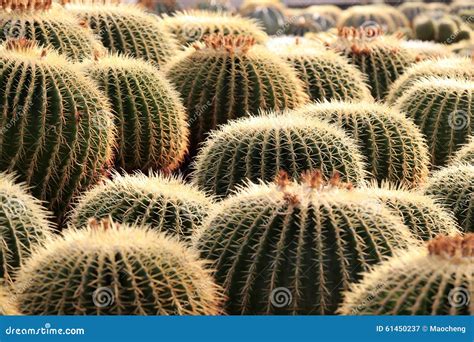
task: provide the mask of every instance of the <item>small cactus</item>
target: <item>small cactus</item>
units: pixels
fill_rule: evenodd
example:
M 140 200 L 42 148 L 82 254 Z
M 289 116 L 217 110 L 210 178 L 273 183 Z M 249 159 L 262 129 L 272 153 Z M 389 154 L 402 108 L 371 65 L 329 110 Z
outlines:
M 63 237 L 59 237 L 50 242 L 45 248 L 37 251 L 20 272 L 16 283 L 19 311 L 27 315 L 214 315 L 220 313 L 221 290 L 214 284 L 209 272 L 204 268 L 205 262 L 198 260 L 197 254 L 176 241 L 142 226 L 121 225 L 108 220 L 97 221 L 91 220 L 87 227 L 80 230 L 72 228 L 66 230 Z
M 276 2 L 263 3 L 257 2 L 246 5 L 244 1 L 242 8 L 241 6 L 240 12 L 244 17 L 250 18 L 254 20 L 264 29 L 267 34 L 272 35 L 276 35 L 284 33 L 286 21 L 284 11 L 285 10 L 280 3 Z
M 212 201 L 201 192 L 190 185 L 186 184 L 179 178 L 167 177 L 154 174 L 148 176 L 139 173 L 132 175 L 121 176 L 116 173 L 113 180 L 108 180 L 92 189 L 81 196 L 71 218 L 72 225 L 79 228 L 86 226 L 89 219 L 93 218 L 98 219 L 110 217 L 118 223 L 130 223 L 147 224 L 160 231 L 165 231 L 181 237 L 188 238 L 201 223 L 212 205 Z
M 425 194 L 434 197 L 444 207 L 448 210 L 452 211 L 460 227 L 466 232 L 474 232 L 474 166 L 466 164 L 457 164 L 452 166 L 444 168 L 436 172 L 428 181 L 424 189 Z
M 212 133 L 197 156 L 194 175 L 194 181 L 201 189 L 220 196 L 225 196 L 231 193 L 238 185 L 242 185 L 247 179 L 255 182 L 259 180 L 270 181 L 282 170 L 289 172 L 292 177 L 297 177 L 305 170 L 321 169 L 326 177 L 337 171 L 342 175 L 343 180 L 358 183 L 362 182 L 365 176 L 364 165 L 359 151 L 352 140 L 339 129 L 319 120 L 307 118 L 290 113 L 278 115 L 273 113 L 234 121 Z
M 8 41 L 0 47 L 0 88 L 3 94 L 0 100 L 0 107 L 4 113 L 0 116 L 0 171 L 15 172 L 21 181 L 27 183 L 33 195 L 42 200 L 60 221 L 73 196 L 97 181 L 109 167 L 112 156 L 114 141 L 114 127 L 108 103 L 95 84 L 81 73 L 64 58 L 48 48 L 40 48 L 30 41 L 21 39 Z
M 295 108 L 307 102 L 308 98 L 300 81 L 293 69 L 276 56 L 263 47 L 255 45 L 255 38 L 214 35 L 206 38 L 204 44 L 197 44 L 167 66 L 166 74 L 181 94 L 184 100 L 184 104 L 188 111 L 191 133 L 190 154 L 195 155 L 198 146 L 204 139 L 207 133 L 229 120 L 258 113 L 259 110 L 281 110 L 287 108 Z
M 453 157 L 451 160 L 451 164 L 461 163 L 465 163 L 470 164 L 474 166 L 474 138 L 471 138 L 470 141 L 461 148 L 458 151 Z
M 327 121 L 340 127 L 356 141 L 368 163 L 368 170 L 377 182 L 387 181 L 412 188 L 424 182 L 428 176 L 429 156 L 424 138 L 416 125 L 411 120 L 407 120 L 403 114 L 382 104 L 377 104 L 366 102 L 340 102 L 335 101 L 308 105 L 296 111 L 300 114 Z
M 20 184 L 15 184 L 15 178 L 4 173 L 0 173 L 0 255 L 1 259 L 0 272 L 0 277 L 8 280 L 13 278 L 18 269 L 30 255 L 33 249 L 45 243 L 51 235 L 48 221 L 49 215 L 46 210 L 42 207 L 39 201 L 27 193 L 26 187 Z
M 176 168 L 183 159 L 187 149 L 188 137 L 187 116 L 178 94 L 171 85 L 153 65 L 147 62 L 123 56 L 112 55 L 105 57 L 101 57 L 84 65 L 84 71 L 93 78 L 110 101 L 115 117 L 115 122 L 118 132 L 116 160 L 116 166 L 128 171 L 136 170 L 163 169 L 172 170 Z
M 303 38 L 293 38 L 279 37 L 271 39 L 267 43 L 267 47 L 274 53 L 284 59 L 295 68 L 299 77 L 304 83 L 306 91 L 310 97 L 313 101 L 328 99 L 345 100 L 357 100 L 372 99 L 370 92 L 365 83 L 365 78 L 357 68 L 349 63 L 345 58 L 330 50 L 323 49 L 317 44 Z
M 210 260 L 215 271 L 216 281 L 224 287 L 227 296 L 226 309 L 229 314 L 333 314 L 341 302 L 341 294 L 351 283 L 360 279 L 360 273 L 394 253 L 397 249 L 410 247 L 414 242 L 408 228 L 403 225 L 398 217 L 392 215 L 388 209 L 367 205 L 367 196 L 359 192 L 348 190 L 349 186 L 336 176 L 326 182 L 320 172 L 305 173 L 302 184 L 290 182 L 286 174 L 280 174 L 275 184 L 252 185 L 220 203 L 211 213 L 196 236 L 195 245 L 200 251 L 202 257 Z
M 409 88 L 395 104 L 395 108 L 403 112 L 419 126 L 426 138 L 431 156 L 431 163 L 436 166 L 444 166 L 448 160 L 461 146 L 467 142 L 470 136 L 474 134 L 474 119 L 473 115 L 474 101 L 474 82 L 463 79 L 455 79 L 435 77 L 430 77 L 418 81 Z
M 427 6 L 428 5 L 423 2 L 413 1 L 415 2 L 405 2 L 398 6 L 398 10 L 406 16 L 408 20 L 409 20 L 411 24 L 415 18 L 419 15 L 427 11 L 428 10 Z
M 348 315 L 474 315 L 474 303 L 472 299 L 474 284 L 474 234 L 468 234 L 463 237 L 454 237 L 440 236 L 430 241 L 426 247 L 410 249 L 374 267 L 372 271 L 364 276 L 363 280 L 358 284 L 353 285 L 352 289 L 345 294 L 345 300 L 338 312 Z

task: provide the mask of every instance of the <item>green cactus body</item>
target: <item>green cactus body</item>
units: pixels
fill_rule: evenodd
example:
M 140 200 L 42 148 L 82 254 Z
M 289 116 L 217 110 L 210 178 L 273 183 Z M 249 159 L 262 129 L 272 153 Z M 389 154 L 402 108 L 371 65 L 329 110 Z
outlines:
M 342 291 L 348 288 L 350 283 L 360 279 L 360 273 L 393 253 L 397 248 L 409 248 L 413 242 L 411 234 L 399 219 L 382 206 L 367 205 L 367 196 L 356 191 L 346 190 L 334 177 L 328 185 L 323 182 L 320 172 L 307 175 L 304 184 L 289 183 L 284 177 L 280 177 L 275 185 L 252 185 L 222 202 L 212 212 L 196 236 L 195 245 L 200 251 L 202 257 L 211 261 L 217 283 L 223 286 L 227 295 L 226 310 L 229 314 L 312 314 L 333 314 L 341 301 Z
M 429 242 L 427 247 L 417 248 L 402 252 L 379 265 L 375 266 L 371 272 L 365 275 L 362 281 L 358 284 L 354 284 L 350 291 L 345 294 L 345 299 L 339 311 L 341 314 L 352 315 L 474 315 L 474 305 L 472 298 L 474 283 L 474 234 L 469 234 L 464 237 L 449 237 L 441 236 Z
M 87 225 L 89 219 L 93 218 L 100 219 L 111 216 L 114 221 L 121 223 L 130 223 L 147 224 L 158 230 L 168 232 L 185 238 L 189 237 L 201 223 L 212 205 L 212 201 L 201 192 L 190 185 L 184 183 L 181 179 L 155 175 L 146 176 L 141 174 L 122 176 L 116 174 L 113 180 L 109 180 L 95 187 L 79 198 L 79 202 L 72 215 L 71 221 L 74 226 L 79 228 Z
M 273 113 L 239 120 L 224 126 L 218 131 L 213 132 L 197 156 L 194 174 L 194 182 L 201 188 L 211 193 L 221 196 L 226 196 L 247 180 L 256 182 L 260 180 L 271 181 L 282 170 L 289 172 L 292 177 L 297 177 L 305 170 L 322 169 L 324 176 L 330 176 L 333 172 L 337 171 L 342 175 L 344 180 L 358 184 L 364 180 L 365 170 L 360 153 L 353 141 L 340 130 L 324 122 L 315 119 L 309 120 L 305 117 L 290 113 L 279 115 Z
M 0 173 L 0 259 L 1 263 L 0 268 L 0 278 L 9 279 L 13 278 L 18 269 L 30 255 L 33 249 L 45 243 L 51 235 L 48 222 L 49 214 L 41 205 L 39 201 L 27 193 L 26 187 L 14 183 L 15 179 L 4 173 Z
M 0 170 L 17 173 L 20 181 L 26 182 L 34 196 L 46 202 L 49 209 L 55 213 L 60 221 L 72 197 L 101 178 L 104 171 L 109 168 L 114 142 L 114 126 L 108 103 L 94 83 L 52 50 L 41 48 L 30 42 L 23 40 L 11 40 L 0 47 L 0 87 L 1 91 L 0 106 L 2 113 L 0 117 Z
M 171 33 L 168 32 L 163 22 L 154 16 L 143 11 L 139 8 L 131 5 L 119 4 L 102 4 L 98 3 L 86 4 L 73 4 L 65 6 L 70 12 L 86 22 L 100 39 L 104 46 L 112 53 L 119 53 L 153 62 L 160 66 L 167 62 L 178 50 L 178 45 Z
M 414 22 L 412 21 L 419 15 L 427 11 L 427 6 L 425 3 L 421 2 L 403 2 L 398 8 L 399 11 L 405 15 L 410 22 Z
M 4 42 L 9 39 L 27 39 L 33 41 L 39 45 L 49 46 L 55 49 L 61 54 L 73 60 L 78 61 L 92 57 L 95 51 L 102 48 L 100 42 L 95 39 L 91 30 L 73 16 L 68 13 L 58 5 L 54 5 L 50 8 L 51 2 L 36 0 L 29 1 L 27 6 L 24 1 L 16 0 L 10 0 L 8 3 L 3 2 L 0 14 L 0 42 Z
M 445 165 L 448 160 L 474 133 L 474 82 L 465 80 L 434 77 L 430 77 L 418 81 L 409 88 L 395 104 L 396 108 L 403 112 L 417 124 L 427 139 L 432 164 L 436 166 Z
M 372 6 L 353 6 L 343 12 L 338 21 L 337 26 L 340 27 L 353 27 L 358 28 L 373 27 L 377 26 L 382 29 L 386 33 L 394 33 L 400 28 L 409 26 L 409 23 L 406 17 L 394 8 L 386 6 L 381 6 L 376 5 Z
M 461 163 L 465 163 L 474 165 L 474 137 L 469 140 L 471 141 L 466 144 L 460 149 L 458 151 L 453 157 L 451 160 L 451 164 Z
M 399 77 L 413 64 L 417 61 L 417 56 L 410 51 L 401 47 L 400 41 L 393 37 L 381 35 L 377 30 L 367 29 L 361 29 L 345 28 L 340 30 L 339 35 L 339 39 L 329 46 L 347 56 L 350 62 L 358 67 L 367 77 L 371 90 L 372 95 L 379 100 L 384 98 L 391 84 Z
M 379 182 L 386 181 L 412 188 L 424 182 L 428 175 L 429 155 L 424 138 L 416 125 L 399 112 L 384 105 L 365 102 L 327 102 L 325 103 L 307 105 L 296 112 L 300 114 L 327 121 L 344 129 L 348 135 L 354 138 L 367 161 L 369 173 Z
M 191 48 L 169 65 L 166 71 L 166 75 L 182 95 L 188 113 L 191 132 L 190 154 L 195 155 L 198 146 L 209 132 L 227 121 L 252 114 L 257 114 L 259 110 L 282 110 L 286 108 L 295 108 L 307 102 L 308 98 L 304 90 L 303 85 L 292 68 L 279 58 L 263 47 L 254 44 L 254 39 L 249 37 L 219 36 L 210 36 L 205 41 L 205 45 L 196 46 Z
M 85 64 L 84 71 L 95 80 L 108 98 L 115 116 L 115 121 L 118 132 L 116 160 L 116 166 L 128 171 L 135 170 L 163 169 L 172 170 L 176 168 L 183 159 L 187 149 L 188 137 L 187 116 L 178 94 L 171 85 L 157 69 L 148 62 L 122 56 L 113 55 Z
M 209 272 L 204 268 L 205 262 L 198 260 L 197 254 L 176 241 L 143 226 L 120 225 L 109 221 L 89 222 L 88 227 L 78 230 L 71 228 L 65 231 L 64 237 L 58 237 L 47 245 L 44 249 L 38 250 L 20 272 L 16 285 L 19 311 L 27 315 L 214 315 L 220 313 L 221 290 L 214 284 Z
M 446 15 L 432 17 L 428 15 L 421 15 L 416 18 L 413 23 L 413 27 L 416 39 L 427 41 L 433 41 L 446 44 L 450 44 L 458 42 L 465 39 L 470 39 L 471 31 L 468 26 L 462 23 L 457 17 Z
M 267 38 L 266 34 L 262 30 L 256 22 L 250 19 L 219 12 L 193 10 L 176 13 L 172 16 L 165 17 L 163 21 L 165 26 L 177 37 L 181 45 L 186 46 L 197 41 L 200 41 L 206 38 L 206 36 L 214 34 L 226 35 L 240 35 L 252 37 L 259 43 L 263 43 Z
M 270 50 L 285 60 L 295 68 L 299 77 L 303 82 L 307 92 L 311 100 L 315 101 L 327 99 L 346 100 L 357 100 L 372 99 L 370 92 L 365 83 L 365 79 L 361 72 L 354 66 L 348 62 L 345 58 L 330 50 L 322 49 L 320 45 L 303 38 L 278 37 L 268 41 L 267 46 Z
M 262 26 L 266 33 L 270 35 L 282 34 L 284 31 L 286 22 L 284 13 L 284 9 L 277 3 L 273 3 L 265 4 L 255 3 L 257 4 L 251 4 L 240 9 L 240 13 L 244 16 L 251 19 L 255 20 L 258 24 Z
M 464 78 L 470 80 L 474 80 L 474 66 L 469 58 L 457 57 L 450 57 L 423 61 L 411 67 L 393 83 L 386 98 L 386 102 L 391 105 L 392 105 L 409 89 L 419 80 L 428 77 L 433 76 L 453 78 Z
M 452 211 L 460 227 L 466 232 L 474 232 L 474 166 L 466 164 L 457 164 L 438 171 L 430 178 L 424 189 L 425 194 L 429 195 L 438 200 L 439 203 L 448 210 Z

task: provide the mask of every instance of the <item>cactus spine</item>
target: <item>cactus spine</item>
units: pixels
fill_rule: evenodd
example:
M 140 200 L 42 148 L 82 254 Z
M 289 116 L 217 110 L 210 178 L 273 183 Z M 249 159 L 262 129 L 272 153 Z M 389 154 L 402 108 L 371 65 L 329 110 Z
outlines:
M 474 303 L 471 296 L 474 285 L 474 234 L 468 234 L 463 237 L 453 237 L 439 236 L 428 243 L 427 248 L 418 248 L 406 251 L 375 267 L 372 272 L 366 274 L 362 282 L 353 286 L 351 290 L 346 293 L 344 302 L 339 313 L 350 315 L 474 315 Z
M 474 165 L 474 138 L 471 138 L 469 143 L 468 143 L 461 148 L 454 156 L 451 161 L 451 164 L 462 163 L 464 163 Z
M 365 170 L 360 153 L 354 142 L 339 129 L 319 120 L 310 120 L 291 112 L 286 114 L 278 115 L 273 113 L 239 120 L 231 123 L 212 133 L 197 156 L 195 167 L 194 181 L 200 188 L 220 196 L 225 196 L 232 192 L 237 186 L 243 184 L 247 179 L 256 182 L 260 180 L 271 181 L 282 170 L 289 172 L 292 177 L 297 177 L 305 170 L 321 169 L 326 177 L 337 171 L 343 176 L 343 180 L 358 183 L 363 181 L 365 174 Z
M 18 295 L 19 310 L 24 314 L 33 315 L 212 315 L 220 313 L 220 289 L 214 284 L 208 270 L 203 269 L 205 262 L 198 260 L 196 253 L 170 238 L 144 227 L 121 225 L 107 220 L 102 222 L 91 221 L 86 228 L 79 230 L 71 228 L 65 231 L 64 237 L 58 237 L 34 255 L 20 272 L 16 286 L 22 290 Z
M 347 184 L 341 183 L 336 177 L 325 183 L 320 172 L 305 174 L 303 184 L 292 183 L 281 174 L 276 184 L 252 185 L 224 201 L 214 209 L 197 235 L 195 243 L 202 257 L 210 260 L 214 268 L 216 281 L 224 287 L 227 296 L 226 309 L 231 314 L 333 314 L 340 303 L 342 291 L 348 288 L 350 283 L 359 279 L 361 272 L 390 255 L 397 249 L 411 247 L 413 240 L 407 228 L 385 208 L 377 209 L 373 206 L 363 204 L 368 197 L 355 191 L 346 190 Z M 279 292 L 287 295 L 284 304 L 278 301 Z
M 4 286 L 3 286 L 1 287 L 0 288 L 0 316 L 16 315 L 14 316 L 20 315 L 19 311 L 17 309 L 15 301 L 12 299 L 12 295 L 9 290 L 9 289 Z
M 47 202 L 48 208 L 56 214 L 60 220 L 71 199 L 79 191 L 96 182 L 108 167 L 114 142 L 114 127 L 107 101 L 93 83 L 55 52 L 46 48 L 39 48 L 34 44 L 25 40 L 10 40 L 0 47 L 0 87 L 1 91 L 0 104 L 3 113 L 0 117 L 0 126 L 2 130 L 0 137 L 0 170 L 17 173 L 20 181 L 26 181 L 34 196 Z
M 115 116 L 115 121 L 118 131 L 116 162 L 116 166 L 129 171 L 133 170 L 166 169 L 171 170 L 177 167 L 184 157 L 187 149 L 188 131 L 186 113 L 178 94 L 171 85 L 157 69 L 148 62 L 122 56 L 114 55 L 98 59 L 85 65 L 85 71 L 96 81 L 109 99 Z
M 186 184 L 180 179 L 153 174 L 148 176 L 138 173 L 134 175 L 121 176 L 117 173 L 112 180 L 108 180 L 92 189 L 79 198 L 79 202 L 72 215 L 71 221 L 74 226 L 80 228 L 86 226 L 89 219 L 93 218 L 98 219 L 110 217 L 118 223 L 130 223 L 147 224 L 158 230 L 168 232 L 185 238 L 189 237 L 202 222 L 212 204 L 211 200 L 193 186 Z

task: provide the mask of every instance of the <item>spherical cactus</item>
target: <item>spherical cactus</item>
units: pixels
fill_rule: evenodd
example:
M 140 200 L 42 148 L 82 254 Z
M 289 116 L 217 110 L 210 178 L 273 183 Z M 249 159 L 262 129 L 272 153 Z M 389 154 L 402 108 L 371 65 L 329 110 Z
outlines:
M 350 62 L 358 67 L 367 76 L 372 94 L 376 99 L 383 99 L 392 83 L 405 72 L 405 70 L 417 61 L 417 56 L 410 51 L 401 47 L 400 41 L 393 37 L 381 35 L 380 31 L 374 30 L 370 28 L 366 29 L 342 28 L 339 32 L 339 39 L 330 46 L 348 57 Z
M 38 250 L 22 269 L 17 280 L 19 311 L 27 315 L 212 315 L 220 313 L 219 304 L 221 297 L 219 288 L 214 284 L 209 272 L 204 268 L 205 262 L 198 260 L 197 254 L 176 241 L 145 227 L 121 225 L 107 220 L 99 222 L 92 220 L 87 227 L 80 230 L 71 228 L 66 231 L 63 237 L 59 237 L 48 244 L 44 249 Z
M 232 192 L 238 185 L 242 185 L 246 180 L 255 181 L 261 180 L 270 181 L 282 170 L 289 172 L 294 178 L 306 170 L 322 169 L 324 176 L 330 176 L 334 171 L 338 171 L 343 176 L 343 180 L 358 183 L 363 181 L 365 174 L 360 152 L 351 139 L 346 136 L 342 131 L 326 123 L 290 113 L 281 115 L 271 114 L 238 120 L 224 126 L 218 131 L 213 132 L 204 145 L 197 157 L 195 166 L 194 181 L 199 187 L 211 193 L 221 196 L 225 196 Z
M 272 35 L 280 34 L 284 33 L 285 25 L 286 22 L 285 17 L 283 10 L 279 4 L 272 3 L 270 4 L 258 4 L 258 3 L 242 7 L 240 11 L 243 16 L 253 19 L 262 26 L 267 34 Z
M 211 213 L 196 236 L 195 245 L 200 251 L 202 257 L 210 260 L 214 269 L 216 281 L 224 287 L 227 296 L 226 309 L 231 314 L 333 314 L 340 303 L 342 291 L 348 288 L 349 284 L 360 279 L 360 273 L 400 248 L 409 248 L 413 242 L 411 234 L 398 217 L 392 215 L 388 209 L 365 204 L 368 196 L 356 191 L 345 190 L 346 185 L 333 178 L 327 183 L 323 181 L 321 173 L 305 174 L 304 184 L 289 183 L 287 178 L 280 176 L 276 184 L 252 185 L 222 202 Z
M 338 100 L 358 100 L 371 99 L 372 97 L 369 90 L 366 85 L 364 77 L 360 71 L 354 66 L 348 63 L 346 59 L 333 51 L 324 49 L 317 44 L 303 38 L 292 38 L 281 37 L 268 40 L 267 47 L 271 51 L 284 59 L 296 69 L 299 78 L 303 81 L 306 90 L 311 100 L 337 99 Z
M 458 164 L 440 170 L 433 175 L 428 182 L 424 190 L 426 194 L 431 196 L 438 200 L 445 208 L 452 211 L 460 227 L 466 232 L 474 232 L 474 166 L 466 164 Z
M 341 8 L 337 6 L 333 5 L 313 5 L 306 8 L 304 12 L 309 13 L 315 15 L 320 15 L 324 17 L 329 17 L 332 21 L 337 22 L 338 19 L 342 12 Z
M 337 26 L 340 27 L 353 27 L 360 28 L 377 26 L 387 33 L 394 33 L 401 27 L 408 27 L 410 22 L 399 12 L 394 8 L 390 8 L 387 6 L 368 6 L 353 6 L 343 12 L 338 21 Z
M 182 95 L 186 109 L 188 110 L 191 133 L 190 152 L 192 156 L 208 132 L 229 120 L 258 113 L 259 110 L 278 110 L 297 107 L 307 102 L 308 98 L 304 90 L 303 85 L 292 68 L 279 58 L 263 47 L 254 44 L 255 40 L 249 37 L 242 37 L 213 35 L 207 38 L 204 44 L 192 47 L 168 66 L 166 74 Z
M 474 234 L 468 234 L 464 237 L 451 237 L 441 236 L 429 242 L 427 247 L 411 249 L 402 253 L 376 266 L 370 273 L 366 274 L 360 284 L 353 285 L 352 289 L 345 294 L 345 300 L 338 312 L 348 315 L 418 315 L 474 315 L 474 303 L 472 299 L 472 290 L 474 286 Z
M 393 83 L 386 98 L 388 104 L 392 105 L 415 83 L 419 80 L 427 77 L 434 76 L 454 78 L 459 78 L 474 79 L 474 66 L 469 58 L 457 57 L 450 57 L 423 61 L 414 65 L 411 67 Z
M 466 144 L 461 148 L 458 151 L 453 157 L 451 160 L 451 164 L 461 163 L 465 163 L 474 165 L 474 138 L 471 138 L 469 143 Z
M 141 58 L 156 63 L 159 67 L 169 60 L 178 50 L 178 45 L 172 34 L 168 32 L 164 24 L 153 15 L 145 12 L 139 8 L 131 5 L 107 3 L 101 4 L 100 1 L 90 3 L 86 0 L 73 0 L 74 3 L 65 5 L 70 12 L 88 24 L 99 38 L 105 47 L 112 53 L 121 53 L 132 57 Z
M 113 180 L 109 180 L 95 187 L 80 197 L 79 202 L 72 215 L 71 219 L 72 225 L 79 228 L 86 226 L 90 218 L 100 219 L 110 217 L 115 221 L 121 223 L 130 223 L 147 224 L 158 230 L 168 232 L 185 238 L 189 237 L 201 223 L 212 205 L 212 201 L 201 192 L 192 186 L 184 183 L 182 179 L 162 176 L 155 174 L 148 176 L 141 174 L 122 176 L 116 174 Z
M 12 279 L 18 269 L 30 255 L 33 249 L 45 243 L 51 235 L 48 221 L 49 215 L 46 210 L 42 207 L 39 201 L 27 193 L 26 189 L 23 185 L 15 184 L 13 177 L 0 172 L 0 254 L 1 258 L 0 273 L 0 278 L 7 279 Z
M 0 41 L 4 42 L 9 39 L 27 39 L 33 41 L 39 45 L 49 46 L 55 49 L 63 55 L 73 60 L 79 61 L 93 56 L 94 51 L 104 47 L 95 39 L 91 30 L 81 22 L 58 6 L 52 6 L 51 1 L 45 0 L 31 0 L 27 1 L 17 0 L 9 0 L 2 2 L 0 16 Z
M 95 80 L 108 98 L 112 107 L 118 132 L 116 160 L 116 166 L 129 171 L 133 170 L 166 169 L 171 170 L 177 167 L 183 159 L 187 149 L 188 137 L 187 116 L 178 94 L 171 85 L 157 69 L 148 62 L 122 56 L 114 55 L 106 57 L 100 57 L 95 61 L 87 63 L 83 70 Z
M 412 21 L 419 15 L 427 11 L 427 6 L 428 5 L 423 2 L 419 2 L 415 1 L 416 2 L 405 2 L 398 6 L 398 10 L 405 15 L 410 22 L 414 22 Z
M 467 25 L 463 24 L 459 18 L 454 16 L 444 15 L 432 17 L 427 15 L 421 15 L 416 18 L 413 23 L 414 28 L 415 38 L 424 41 L 433 41 L 446 44 L 450 44 L 458 42 L 465 39 L 470 39 L 471 31 Z
M 178 39 L 181 45 L 188 45 L 194 42 L 203 40 L 207 36 L 212 34 L 231 35 L 242 35 L 252 37 L 258 42 L 262 43 L 268 38 L 256 22 L 250 19 L 219 12 L 218 13 L 206 11 L 191 10 L 177 13 L 172 16 L 165 17 L 163 21 L 165 25 Z
M 17 309 L 14 294 L 10 293 L 9 289 L 5 288 L 7 287 L 2 286 L 1 288 L 0 286 L 0 316 L 16 315 L 14 316 L 20 315 L 19 311 Z
M 0 100 L 0 108 L 4 109 L 0 122 L 0 170 L 17 173 L 19 180 L 28 184 L 34 196 L 46 202 L 49 209 L 55 213 L 60 221 L 73 196 L 98 180 L 109 166 L 114 142 L 114 127 L 108 103 L 94 83 L 52 50 L 41 48 L 26 40 L 10 40 L 0 47 L 0 63 L 1 67 L 0 88 L 3 95 Z
M 431 77 L 418 81 L 412 85 L 394 105 L 398 109 L 414 120 L 426 137 L 433 165 L 440 166 L 444 165 L 452 154 L 468 141 L 469 137 L 474 134 L 474 119 L 473 115 L 474 101 L 474 82 L 461 79 L 455 79 Z
M 327 121 L 344 129 L 348 135 L 354 138 L 367 161 L 369 173 L 379 182 L 386 181 L 412 188 L 424 182 L 428 175 L 429 155 L 424 138 L 416 125 L 399 112 L 384 105 L 365 102 L 335 102 L 307 105 L 296 112 L 300 114 Z

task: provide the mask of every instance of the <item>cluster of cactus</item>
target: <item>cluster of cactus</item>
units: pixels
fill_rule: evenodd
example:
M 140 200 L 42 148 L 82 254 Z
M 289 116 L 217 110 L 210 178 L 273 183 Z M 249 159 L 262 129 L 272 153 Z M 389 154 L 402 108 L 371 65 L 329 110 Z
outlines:
M 205 262 L 198 259 L 197 254 L 176 241 L 143 226 L 131 226 L 115 223 L 110 220 L 91 220 L 87 227 L 78 230 L 71 227 L 60 237 L 54 239 L 31 257 L 18 274 L 16 285 L 20 313 L 28 315 L 194 315 L 214 315 L 220 313 L 221 291 L 213 282 L 210 272 L 205 267 Z
M 177 236 L 187 238 L 193 233 L 202 222 L 212 204 L 212 200 L 191 185 L 186 184 L 179 178 L 156 175 L 147 176 L 139 174 L 122 176 L 116 174 L 114 178 L 99 185 L 82 195 L 72 215 L 71 220 L 72 225 L 79 228 L 86 226 L 91 218 L 100 219 L 110 217 L 116 222 L 132 224 L 136 223 L 149 225 L 154 229 L 170 233 Z
M 352 27 L 365 29 L 369 27 L 382 29 L 386 33 L 393 33 L 402 28 L 408 27 L 409 23 L 406 17 L 395 8 L 388 6 L 373 5 L 375 6 L 354 6 L 343 12 L 340 17 L 337 23 L 337 27 Z
M 446 44 L 453 44 L 466 39 L 470 39 L 471 35 L 471 31 L 467 25 L 463 23 L 460 17 L 444 14 L 440 16 L 419 15 L 413 22 L 415 38 L 424 41 L 433 41 Z
M 195 243 L 202 257 L 211 261 L 217 283 L 223 286 L 228 299 L 224 305 L 229 314 L 333 314 L 342 300 L 342 293 L 351 283 L 360 279 L 360 272 L 381 261 L 384 257 L 392 255 L 398 248 L 407 248 L 416 243 L 406 226 L 386 208 L 366 204 L 367 196 L 356 191 L 350 190 L 350 186 L 335 177 L 326 182 L 320 172 L 304 174 L 301 184 L 290 182 L 285 174 L 280 174 L 275 184 L 252 185 L 222 202 L 211 212 L 196 237 Z
M 294 112 L 287 113 L 268 113 L 235 121 L 224 126 L 218 131 L 212 132 L 197 156 L 194 173 L 194 182 L 201 188 L 211 193 L 221 196 L 229 195 L 237 186 L 245 184 L 246 180 L 257 182 L 258 180 L 271 181 L 282 170 L 289 172 L 292 177 L 298 177 L 303 171 L 320 169 L 327 178 L 336 171 L 341 174 L 344 181 L 349 181 L 357 184 L 362 182 L 365 177 L 365 170 L 360 153 L 354 142 L 341 130 L 326 123 L 315 119 L 309 120 L 305 117 Z
M 430 241 L 426 247 L 415 248 L 404 252 L 377 266 L 358 284 L 354 285 L 345 295 L 345 300 L 338 312 L 348 315 L 474 315 L 474 306 L 470 298 L 474 284 L 474 234 L 468 234 L 463 237 L 454 237 L 440 236 Z
M 187 142 L 188 132 L 186 111 L 177 93 L 171 85 L 164 77 L 151 63 L 119 55 L 111 55 L 102 57 L 98 56 L 95 60 L 84 65 L 84 71 L 97 82 L 100 88 L 108 98 L 115 117 L 115 122 L 117 129 L 117 152 L 115 158 L 117 167 L 129 171 L 135 170 L 162 169 L 174 170 L 183 159 L 187 149 Z
M 194 154 L 207 133 L 229 120 L 258 113 L 259 110 L 281 110 L 287 108 L 295 108 L 305 103 L 308 99 L 302 83 L 297 77 L 293 69 L 282 60 L 263 47 L 255 44 L 255 38 L 243 36 L 233 36 L 211 35 L 205 39 L 203 44 L 197 44 L 186 51 L 167 66 L 166 74 L 170 81 L 174 84 L 181 95 L 188 113 L 191 133 L 190 140 L 190 155 Z

